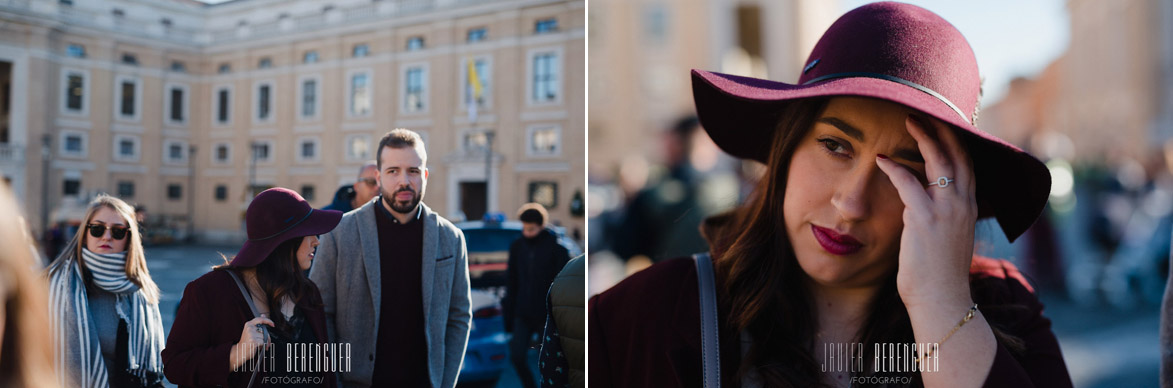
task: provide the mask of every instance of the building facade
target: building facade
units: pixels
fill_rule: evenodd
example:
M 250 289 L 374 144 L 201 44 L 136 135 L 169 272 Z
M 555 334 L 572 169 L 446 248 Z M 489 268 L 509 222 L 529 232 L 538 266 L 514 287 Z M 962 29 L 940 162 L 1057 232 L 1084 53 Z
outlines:
M 585 4 L 581 1 L 527 0 L 382 0 L 319 1 L 239 0 L 213 5 L 184 0 L 160 1 L 0 0 L 0 75 L 8 97 L 0 139 L 0 170 L 21 198 L 34 229 L 69 217 L 62 209 L 102 191 L 146 207 L 150 223 L 181 231 L 189 228 L 201 240 L 238 241 L 243 238 L 243 214 L 253 194 L 277 185 L 298 191 L 316 207 L 328 205 L 339 186 L 352 184 L 363 162 L 374 159 L 378 140 L 390 129 L 401 127 L 418 131 L 427 142 L 429 177 L 425 204 L 454 220 L 480 218 L 486 211 L 512 214 L 523 202 L 546 203 L 553 220 L 573 232 L 582 230 L 585 141 Z

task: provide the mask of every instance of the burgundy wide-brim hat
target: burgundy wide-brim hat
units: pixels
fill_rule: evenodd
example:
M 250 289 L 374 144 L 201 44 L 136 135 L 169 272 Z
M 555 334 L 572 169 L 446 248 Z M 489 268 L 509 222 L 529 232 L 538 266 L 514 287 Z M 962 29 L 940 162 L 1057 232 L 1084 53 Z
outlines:
M 723 150 L 736 157 L 767 162 L 779 114 L 787 103 L 798 99 L 837 96 L 853 96 L 877 98 L 908 106 L 955 126 L 972 159 L 978 184 L 976 190 L 980 218 L 995 217 L 1009 240 L 1013 241 L 1032 225 L 1044 208 L 1050 192 L 1051 179 L 1047 167 L 1039 160 L 1017 147 L 978 129 L 974 123 L 978 115 L 981 81 L 973 51 L 959 30 L 938 15 L 916 6 L 891 1 L 864 5 L 843 15 L 822 36 L 809 56 L 797 85 L 699 70 L 692 70 L 693 93 L 699 119 L 712 140 Z
M 272 188 L 262 192 L 255 197 L 246 211 L 246 227 L 248 239 L 229 264 L 235 267 L 252 267 L 261 263 L 280 244 L 291 239 L 299 237 L 324 234 L 334 229 L 340 221 L 343 213 L 339 211 L 314 209 L 296 192 L 283 188 Z

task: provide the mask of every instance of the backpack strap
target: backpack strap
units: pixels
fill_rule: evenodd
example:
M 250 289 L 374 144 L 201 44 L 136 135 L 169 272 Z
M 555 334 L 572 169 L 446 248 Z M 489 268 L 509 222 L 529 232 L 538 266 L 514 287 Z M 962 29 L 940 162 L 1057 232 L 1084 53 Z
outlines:
M 698 291 L 701 313 L 701 330 L 703 369 L 703 388 L 720 388 L 720 352 L 718 318 L 714 269 L 709 253 L 700 253 L 692 255 L 697 267 Z
M 231 276 L 238 287 L 252 312 L 254 317 L 261 317 L 256 307 L 250 292 L 249 292 L 241 279 L 234 269 L 227 269 L 226 272 Z M 253 387 L 257 373 L 259 370 L 258 365 L 260 360 L 259 357 L 257 361 L 253 366 L 253 371 L 248 386 L 249 388 Z M 262 330 L 262 333 L 268 342 L 269 335 L 267 327 L 262 324 L 258 324 L 257 327 Z

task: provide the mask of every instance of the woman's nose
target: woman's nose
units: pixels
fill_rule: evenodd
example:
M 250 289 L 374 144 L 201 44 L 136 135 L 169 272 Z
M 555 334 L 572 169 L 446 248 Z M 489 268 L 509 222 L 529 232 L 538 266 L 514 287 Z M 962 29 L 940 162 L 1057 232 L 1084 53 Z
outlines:
M 876 195 L 874 182 L 879 170 L 873 162 L 868 166 L 859 166 L 835 182 L 836 188 L 831 204 L 837 209 L 844 221 L 857 221 L 866 218 L 870 210 L 870 202 Z

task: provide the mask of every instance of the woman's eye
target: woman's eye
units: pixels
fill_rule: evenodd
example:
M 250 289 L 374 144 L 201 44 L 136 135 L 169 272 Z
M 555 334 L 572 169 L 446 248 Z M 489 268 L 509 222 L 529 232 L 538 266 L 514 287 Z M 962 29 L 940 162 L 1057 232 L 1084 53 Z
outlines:
M 845 157 L 850 156 L 850 151 L 847 146 L 838 141 L 834 139 L 819 139 L 818 141 L 826 151 L 831 153 L 837 156 Z

